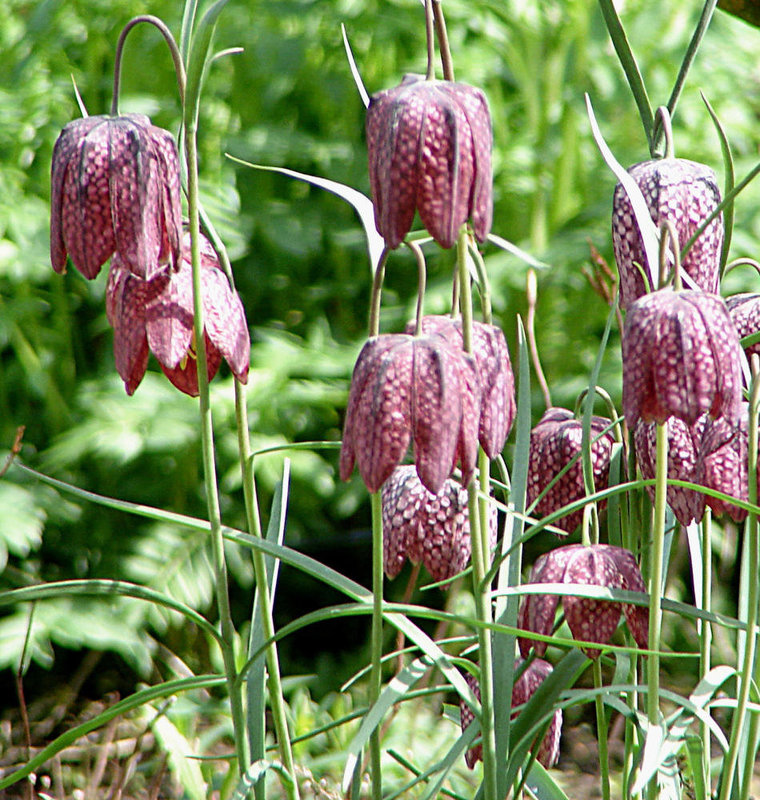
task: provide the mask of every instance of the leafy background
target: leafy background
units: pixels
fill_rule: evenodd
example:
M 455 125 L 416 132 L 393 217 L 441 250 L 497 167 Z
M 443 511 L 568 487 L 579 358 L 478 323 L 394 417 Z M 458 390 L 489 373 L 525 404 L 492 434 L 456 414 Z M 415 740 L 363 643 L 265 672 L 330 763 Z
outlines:
M 245 48 L 215 63 L 206 83 L 200 123 L 204 203 L 229 247 L 254 340 L 248 397 L 255 449 L 294 441 L 339 440 L 350 372 L 365 333 L 370 276 L 362 230 L 352 209 L 335 196 L 281 175 L 238 166 L 225 156 L 326 176 L 368 193 L 362 105 L 344 55 L 340 25 L 344 24 L 368 91 L 394 86 L 404 73 L 425 71 L 422 9 L 416 0 L 299 0 L 231 2 L 220 19 L 216 46 Z M 203 516 L 196 404 L 173 390 L 153 364 L 134 398 L 128 398 L 114 369 L 111 334 L 104 313 L 105 275 L 89 283 L 73 270 L 62 278 L 51 271 L 48 252 L 49 169 L 53 144 L 62 126 L 78 114 L 72 82 L 92 115 L 110 108 L 114 44 L 124 23 L 136 13 L 154 13 L 179 32 L 178 3 L 90 0 L 11 2 L 0 7 L 0 441 L 9 448 L 18 425 L 25 425 L 23 462 L 94 492 Z M 555 404 L 570 405 L 588 380 L 608 311 L 585 277 L 591 242 L 612 265 L 609 216 L 613 182 L 591 139 L 583 98 L 588 91 L 606 138 L 621 164 L 647 159 L 645 136 L 595 2 L 587 1 L 449 0 L 445 6 L 458 79 L 481 86 L 490 100 L 495 140 L 495 231 L 547 265 L 539 271 L 538 342 Z M 13 469 L 0 484 L 0 590 L 45 580 L 80 577 L 124 578 L 161 588 L 195 608 L 209 610 L 213 594 L 204 537 L 80 503 Z M 65 685 L 90 650 L 107 654 L 90 691 L 128 690 L 179 658 L 198 671 L 211 657 L 201 636 L 167 613 L 128 600 L 60 598 L 34 607 L 5 608 L 0 617 L 0 684 L 10 709 L 16 704 L 12 684 L 28 632 L 26 683 L 31 694 L 51 680 Z M 718 11 L 702 46 L 674 120 L 676 154 L 709 163 L 722 175 L 719 143 L 698 91 L 703 89 L 730 136 L 739 178 L 756 162 L 760 100 L 759 31 Z M 338 481 L 336 450 L 294 451 L 287 542 L 366 583 L 369 572 L 369 510 L 358 480 Z M 654 105 L 665 103 L 701 4 L 659 4 L 630 0 L 620 10 Z M 364 663 L 365 624 L 346 621 L 305 631 L 283 642 L 284 674 L 310 674 L 310 692 L 320 700 Z M 176 131 L 180 112 L 170 58 L 156 31 L 141 25 L 128 37 L 120 109 L 148 113 L 156 124 Z M 225 373 L 212 386 L 225 523 L 243 525 L 230 378 Z M 489 244 L 484 251 L 493 289 L 495 315 L 515 353 L 516 316 L 525 313 L 525 263 Z M 398 331 L 412 312 L 417 272 L 410 256 L 400 251 L 389 260 L 382 325 Z M 280 623 L 332 600 L 318 587 L 283 568 L 276 611 Z M 758 255 L 760 187 L 751 185 L 738 200 L 732 257 Z M 427 311 L 445 310 L 450 292 L 452 254 L 431 251 Z M 250 615 L 252 572 L 246 556 L 230 546 L 234 612 L 241 621 Z M 262 457 L 257 474 L 265 508 L 281 471 L 282 455 Z M 619 400 L 619 346 L 614 332 L 599 382 Z M 729 292 L 756 287 L 758 277 L 743 269 L 724 282 Z M 731 578 L 736 550 L 726 547 L 722 574 Z M 534 416 L 544 410 L 536 391 Z

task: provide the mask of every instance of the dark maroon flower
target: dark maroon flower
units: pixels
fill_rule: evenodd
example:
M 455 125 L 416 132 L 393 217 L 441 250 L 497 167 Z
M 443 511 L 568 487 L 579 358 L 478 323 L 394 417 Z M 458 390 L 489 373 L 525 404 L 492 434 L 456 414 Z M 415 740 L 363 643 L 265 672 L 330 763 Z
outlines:
M 582 420 L 574 418 L 573 413 L 566 409 L 553 407 L 547 410 L 532 431 L 530 436 L 527 500 L 529 506 L 535 501 L 558 474 L 575 458 L 575 462 L 569 468 L 546 492 L 536 505 L 534 514 L 541 518 L 569 504 L 586 496 L 581 457 L 583 431 Z M 605 489 L 607 484 L 612 447 L 614 439 L 610 432 L 603 433 L 611 424 L 610 419 L 594 416 L 591 421 L 590 434 L 590 443 L 595 489 Z M 583 516 L 583 510 L 579 509 L 556 520 L 554 524 L 569 534 L 579 525 Z M 599 508 L 604 508 L 605 502 L 601 500 Z
M 175 141 L 170 133 L 151 124 L 147 117 L 135 113 L 116 116 L 99 116 L 77 119 L 66 125 L 57 139 L 53 153 L 51 183 L 51 262 L 56 272 L 65 272 L 67 253 L 76 267 L 87 279 L 95 278 L 106 260 L 116 252 L 120 255 L 123 266 L 142 278 L 150 279 L 169 258 L 176 265 L 180 257 L 181 211 L 179 164 Z
M 723 300 L 719 296 L 688 290 L 677 292 L 665 288 L 640 298 L 631 305 L 627 313 L 622 340 L 623 386 L 623 408 L 629 428 L 634 430 L 639 419 L 662 423 L 672 415 L 692 426 L 703 412 L 713 417 L 724 416 L 730 424 L 737 420 L 742 396 L 742 383 L 740 366 L 741 352 L 738 338 Z
M 729 314 L 740 339 L 751 335 L 760 333 L 760 294 L 754 293 L 743 293 L 724 298 Z M 760 356 L 760 340 L 744 348 L 747 359 L 751 359 L 752 354 L 756 353 Z
M 702 434 L 707 417 L 703 416 L 692 427 L 676 417 L 669 418 L 666 422 L 668 441 L 668 457 L 667 478 L 697 483 L 696 465 L 702 439 Z M 682 487 L 667 485 L 667 502 L 679 522 L 685 526 L 694 521 L 701 521 L 705 508 L 705 495 Z M 656 423 L 639 420 L 634 431 L 634 439 L 638 464 L 644 479 L 654 479 L 656 468 Z M 646 486 L 652 502 L 655 498 L 655 486 Z
M 481 394 L 480 415 L 478 422 L 478 440 L 489 458 L 493 459 L 502 451 L 516 414 L 516 407 L 513 370 L 505 338 L 501 329 L 496 326 L 473 321 L 473 351 Z M 445 337 L 455 349 L 463 349 L 462 320 L 440 315 L 429 315 L 422 318 L 422 332 L 428 334 L 436 333 Z M 407 334 L 414 331 L 414 322 L 407 324 Z
M 114 348 L 116 368 L 125 383 L 127 394 L 133 394 L 143 377 L 146 370 L 149 350 L 156 356 L 163 371 L 175 386 L 192 397 L 198 394 L 197 372 L 193 328 L 194 314 L 189 235 L 183 240 L 184 252 L 176 271 L 166 266 L 148 280 L 143 280 L 132 273 L 118 252 L 112 259 L 106 293 L 107 316 L 114 329 Z M 205 332 L 209 381 L 214 377 L 223 357 L 227 361 L 234 375 L 244 383 L 247 379 L 250 356 L 250 340 L 244 310 L 238 295 L 231 290 L 228 280 L 219 266 L 215 252 L 206 239 L 201 239 L 201 274 Z
M 415 465 L 421 481 L 434 494 L 438 493 L 454 468 L 457 458 L 461 459 L 464 482 L 468 481 L 474 469 L 477 456 L 477 420 L 480 414 L 480 395 L 474 361 L 464 353 L 456 351 L 442 336 L 432 335 L 417 337 L 405 334 L 385 334 L 369 340 L 364 346 L 355 365 L 348 402 L 340 460 L 340 477 L 347 481 L 356 462 L 366 486 L 373 492 L 377 492 L 406 454 L 410 441 L 414 443 Z
M 555 583 L 595 585 L 611 588 L 641 592 L 647 591 L 640 570 L 632 553 L 625 549 L 609 545 L 568 545 L 553 550 L 537 559 L 531 573 L 530 584 Z M 619 624 L 621 609 L 617 602 L 563 594 L 562 601 L 566 621 L 573 636 L 579 640 L 607 644 Z M 555 594 L 527 594 L 523 599 L 518 616 L 518 626 L 526 631 L 548 636 L 552 633 L 556 610 L 560 596 Z M 622 608 L 630 631 L 639 647 L 646 648 L 648 640 L 648 608 L 623 602 Z M 532 645 L 537 656 L 544 656 L 547 642 L 532 639 L 527 635 L 519 638 L 519 648 L 523 657 L 527 657 Z M 583 648 L 589 658 L 596 658 L 601 652 L 593 648 Z
M 468 507 L 468 492 L 457 482 L 447 478 L 441 491 L 435 496 L 421 484 L 414 465 L 396 467 L 382 487 L 382 508 L 384 543 L 384 570 L 389 579 L 397 576 L 407 558 L 413 563 L 422 563 L 436 581 L 443 581 L 461 572 L 470 560 L 471 546 Z M 497 515 L 495 507 L 489 508 L 489 536 L 491 547 L 495 547 Z
M 645 199 L 653 222 L 659 228 L 666 220 L 673 224 L 678 239 L 678 245 L 681 249 L 721 201 L 715 173 L 705 165 L 683 159 L 661 158 L 640 163 L 631 167 L 628 171 L 640 188 Z M 647 291 L 637 264 L 657 281 L 658 265 L 648 265 L 641 235 L 626 191 L 619 182 L 614 191 L 612 219 L 613 246 L 620 277 L 620 307 L 625 308 Z M 724 233 L 721 213 L 711 221 L 687 253 L 682 264 L 683 269 L 703 291 L 715 294 L 718 290 L 720 256 Z
M 377 228 L 389 247 L 396 248 L 410 230 L 416 209 L 431 236 L 443 247 L 450 248 L 456 241 L 461 226 L 471 217 L 475 236 L 483 242 L 490 231 L 492 216 L 491 120 L 486 99 L 482 91 L 466 84 L 443 81 L 424 80 L 417 76 L 407 76 L 399 86 L 375 94 L 371 99 L 366 118 L 370 181 Z
M 552 664 L 540 658 L 533 658 L 520 674 L 524 661 L 518 658 L 515 662 L 515 675 L 520 675 L 513 684 L 512 707 L 525 705 L 543 682 L 552 672 Z M 547 769 L 555 765 L 559 759 L 561 730 L 563 717 L 562 709 L 555 709 L 549 727 L 538 749 L 536 760 Z M 475 718 L 471 708 L 460 699 L 460 721 L 463 733 Z M 473 769 L 477 761 L 482 759 L 482 745 L 478 744 L 468 750 L 465 756 L 468 767 Z M 476 697 L 480 700 L 480 691 L 477 679 L 467 671 L 464 678 Z M 514 719 L 521 712 L 517 710 L 510 715 Z

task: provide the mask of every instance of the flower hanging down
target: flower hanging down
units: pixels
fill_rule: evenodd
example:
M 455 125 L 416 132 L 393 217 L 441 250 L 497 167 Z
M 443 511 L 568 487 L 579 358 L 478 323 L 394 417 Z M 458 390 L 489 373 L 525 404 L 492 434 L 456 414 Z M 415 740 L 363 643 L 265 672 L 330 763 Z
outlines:
M 740 339 L 751 335 L 760 333 L 760 294 L 754 293 L 743 293 L 726 297 L 725 301 L 731 318 Z M 747 359 L 751 359 L 752 354 L 756 353 L 760 356 L 760 341 L 756 341 L 744 348 Z
M 133 394 L 146 372 L 149 351 L 155 355 L 162 369 L 172 383 L 183 392 L 192 396 L 198 396 L 197 367 L 194 343 L 194 314 L 189 233 L 183 239 L 183 254 L 176 271 L 167 266 L 146 281 L 133 274 L 119 253 L 113 257 L 109 273 L 106 295 L 107 318 L 114 329 L 114 352 L 117 371 L 124 381 L 127 394 Z M 250 357 L 250 341 L 244 309 L 238 295 L 233 292 L 209 242 L 201 237 L 201 276 L 206 346 L 209 381 L 214 377 L 223 357 L 227 361 L 234 375 L 244 383 L 247 379 Z
M 489 458 L 494 459 L 503 449 L 516 414 L 514 378 L 510 357 L 503 331 L 495 325 L 473 322 L 473 352 L 481 394 L 480 415 L 478 422 L 478 441 Z M 425 315 L 421 322 L 422 333 L 443 335 L 456 350 L 463 349 L 462 321 L 444 315 Z M 406 332 L 411 334 L 414 330 L 414 322 L 409 322 Z
M 531 573 L 529 584 L 556 583 L 593 585 L 640 592 L 647 591 L 638 564 L 630 551 L 612 545 L 569 545 L 557 548 L 538 558 Z M 579 640 L 607 644 L 618 626 L 622 610 L 625 616 L 629 629 L 639 647 L 646 648 L 648 641 L 648 608 L 636 605 L 618 602 L 563 594 L 561 598 L 567 624 L 573 636 Z M 539 658 L 544 655 L 548 643 L 530 638 L 530 632 L 548 636 L 552 633 L 556 611 L 560 596 L 556 594 L 527 594 L 523 599 L 518 616 L 518 626 L 526 632 L 518 641 L 521 654 L 527 659 L 531 646 Z M 597 658 L 601 651 L 594 648 L 583 648 L 590 658 Z
M 678 245 L 681 249 L 721 202 L 717 181 L 714 171 L 705 165 L 684 159 L 670 157 L 651 160 L 632 166 L 628 171 L 641 190 L 655 226 L 659 228 L 666 221 L 672 223 L 678 238 Z M 620 307 L 624 309 L 646 293 L 646 286 L 638 265 L 643 266 L 646 273 L 649 266 L 656 282 L 658 269 L 657 265 L 648 265 L 643 242 L 630 200 L 622 184 L 617 183 L 613 200 L 612 225 L 613 246 L 620 277 Z M 717 293 L 720 273 L 720 257 L 724 234 L 722 218 L 720 213 L 706 227 L 685 256 L 681 266 L 701 290 L 710 293 Z
M 50 241 L 52 266 L 59 273 L 65 272 L 67 254 L 77 269 L 88 279 L 96 278 L 103 264 L 115 253 L 119 254 L 122 267 L 144 279 L 151 279 L 169 259 L 176 267 L 180 256 L 181 223 L 180 176 L 176 144 L 170 133 L 151 124 L 147 117 L 136 113 L 117 116 L 97 116 L 78 119 L 66 125 L 57 140 L 53 151 L 51 185 L 51 222 Z
M 514 672 L 517 677 L 513 685 L 512 694 L 512 706 L 516 707 L 527 703 L 542 683 L 551 673 L 553 668 L 550 663 L 540 658 L 534 658 L 522 669 L 526 662 L 519 658 L 515 661 Z M 559 707 L 552 714 L 548 729 L 539 746 L 536 759 L 541 765 L 548 769 L 555 765 L 559 759 L 560 751 L 560 741 L 563 717 L 562 711 Z M 474 714 L 467 704 L 460 698 L 460 721 L 463 733 L 474 719 Z M 465 756 L 468 767 L 473 769 L 477 761 L 482 759 L 482 745 L 478 744 L 468 750 Z M 478 700 L 480 700 L 480 691 L 477 679 L 467 671 L 464 678 Z M 521 711 L 512 711 L 512 718 L 518 717 Z
M 553 407 L 548 409 L 531 432 L 530 441 L 527 486 L 527 501 L 530 506 L 553 481 L 556 476 L 572 462 L 570 466 L 543 495 L 536 505 L 534 516 L 543 517 L 585 496 L 585 489 L 581 453 L 583 437 L 582 420 L 575 418 L 572 412 L 566 409 Z M 612 447 L 614 439 L 608 429 L 611 423 L 607 418 L 595 416 L 591 418 L 590 433 L 590 447 L 595 490 L 605 489 L 607 485 Z M 584 509 L 579 509 L 556 520 L 553 524 L 571 534 L 582 520 Z M 605 507 L 602 500 L 600 508 Z
M 627 312 L 622 340 L 623 390 L 623 409 L 629 428 L 634 430 L 639 419 L 661 423 L 672 415 L 692 426 L 703 412 L 713 417 L 725 417 L 729 425 L 737 422 L 742 396 L 742 383 L 740 367 L 741 352 L 739 340 L 723 300 L 716 295 L 687 290 L 676 292 L 665 289 L 644 296 L 631 305 Z
M 410 230 L 416 209 L 429 234 L 444 248 L 452 248 L 463 224 L 470 218 L 476 238 L 483 242 L 490 231 L 492 216 L 491 118 L 486 99 L 481 90 L 465 84 L 447 81 L 426 80 L 410 74 L 398 86 L 375 94 L 371 99 L 366 118 L 370 181 L 377 228 L 389 248 L 397 248 Z
M 384 550 L 384 570 L 389 579 L 397 576 L 407 558 L 413 563 L 422 563 L 436 581 L 443 581 L 461 572 L 470 560 L 471 548 L 467 490 L 451 479 L 446 480 L 442 489 L 436 496 L 421 484 L 413 464 L 396 468 L 382 487 L 382 507 Z M 495 507 L 490 506 L 488 518 L 490 547 L 495 547 L 497 531 L 497 515 Z
M 372 492 L 378 491 L 404 457 L 412 440 L 414 445 L 414 459 L 418 475 L 424 486 L 434 494 L 438 494 L 459 459 L 465 482 L 473 474 L 477 457 L 477 421 L 480 416 L 480 393 L 474 360 L 462 351 L 454 349 L 444 337 L 437 335 L 416 337 L 405 334 L 384 334 L 367 340 L 357 360 L 351 382 L 340 457 L 340 475 L 342 480 L 348 480 L 356 462 L 366 487 Z

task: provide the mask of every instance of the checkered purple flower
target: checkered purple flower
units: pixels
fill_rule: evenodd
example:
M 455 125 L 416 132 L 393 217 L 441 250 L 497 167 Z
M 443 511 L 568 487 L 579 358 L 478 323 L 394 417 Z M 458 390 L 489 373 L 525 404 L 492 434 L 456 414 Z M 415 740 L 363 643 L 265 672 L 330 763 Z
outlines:
M 681 249 L 721 201 L 715 173 L 708 166 L 684 159 L 662 158 L 635 164 L 628 171 L 641 190 L 646 202 L 653 222 L 658 228 L 666 221 L 672 222 L 678 238 L 678 245 Z M 626 308 L 647 291 L 637 263 L 657 279 L 658 265 L 648 265 L 641 235 L 626 191 L 620 183 L 615 188 L 613 200 L 612 225 L 613 246 L 620 277 L 620 307 Z M 707 226 L 684 257 L 682 267 L 701 290 L 710 293 L 718 293 L 720 255 L 724 233 L 722 214 L 718 214 Z
M 640 592 L 647 591 L 638 565 L 632 553 L 620 547 L 601 545 L 570 545 L 557 548 L 538 558 L 531 573 L 529 584 L 554 583 L 593 585 Z M 566 621 L 573 636 L 578 640 L 607 644 L 618 627 L 622 610 L 631 633 L 640 647 L 646 647 L 648 640 L 648 609 L 641 606 L 613 601 L 567 595 L 561 596 Z M 539 657 L 544 655 L 548 643 L 530 638 L 530 632 L 547 636 L 551 635 L 560 596 L 555 594 L 526 594 L 523 599 L 518 615 L 518 626 L 527 633 L 518 639 L 521 655 L 527 659 L 531 646 Z M 601 651 L 593 648 L 583 648 L 590 658 L 597 658 Z
M 550 663 L 540 658 L 531 659 L 520 675 L 520 670 L 526 662 L 518 658 L 515 662 L 515 674 L 520 676 L 514 682 L 512 693 L 512 706 L 517 707 L 527 703 L 542 683 L 551 673 L 553 668 Z M 549 727 L 540 744 L 535 759 L 547 769 L 555 765 L 559 759 L 561 730 L 563 717 L 562 709 L 555 709 Z M 460 699 L 460 721 L 463 733 L 475 718 L 471 708 Z M 465 756 L 468 767 L 473 769 L 477 761 L 482 759 L 482 745 L 478 744 L 468 750 Z M 476 697 L 480 700 L 480 691 L 477 678 L 467 671 L 464 678 Z M 518 717 L 521 711 L 517 710 L 512 712 L 512 718 Z
M 59 273 L 65 272 L 67 254 L 76 268 L 88 279 L 96 278 L 103 264 L 116 252 L 120 257 L 121 265 L 142 279 L 151 279 L 168 260 L 176 267 L 180 261 L 181 213 L 179 162 L 175 141 L 170 133 L 151 124 L 147 117 L 136 113 L 117 116 L 97 116 L 78 119 L 66 124 L 56 142 L 52 158 L 50 247 L 52 267 Z
M 404 458 L 411 441 L 414 447 L 414 460 L 419 478 L 427 489 L 438 495 L 458 459 L 461 463 L 464 483 L 468 482 L 474 470 L 477 456 L 477 421 L 480 416 L 480 392 L 474 359 L 452 347 L 444 337 L 435 334 L 416 337 L 406 334 L 384 334 L 367 340 L 356 362 L 351 383 L 340 458 L 340 477 L 347 481 L 356 463 L 365 484 L 372 493 L 378 490 Z
M 573 413 L 567 409 L 552 407 L 547 410 L 532 431 L 530 439 L 527 496 L 528 505 L 532 504 L 560 472 L 575 458 L 575 462 L 569 468 L 539 500 L 534 511 L 535 516 L 543 517 L 585 496 L 582 461 L 580 457 L 583 437 L 582 420 L 574 418 Z M 612 447 L 614 439 L 610 432 L 603 433 L 611 424 L 609 419 L 595 416 L 591 421 L 590 436 L 594 483 L 597 490 L 605 488 L 607 484 Z M 556 520 L 553 524 L 571 534 L 582 520 L 583 510 L 579 509 Z M 599 508 L 605 508 L 602 500 Z
M 741 354 L 739 340 L 723 300 L 716 295 L 687 290 L 676 292 L 664 288 L 636 300 L 628 309 L 622 339 L 623 389 L 623 408 L 629 428 L 634 430 L 639 419 L 662 423 L 672 415 L 692 426 L 704 412 L 713 417 L 725 417 L 730 424 L 737 421 L 742 395 L 742 383 L 740 367 Z
M 370 181 L 375 213 L 376 227 L 390 248 L 397 248 L 410 230 L 416 209 L 429 233 L 442 247 L 449 248 L 455 244 L 461 226 L 470 218 L 476 238 L 483 242 L 490 231 L 492 216 L 491 118 L 486 99 L 481 90 L 465 84 L 446 81 L 424 80 L 418 76 L 407 76 L 399 86 L 375 94 L 371 99 L 366 118 Z
M 457 482 L 447 479 L 439 493 L 434 495 L 423 486 L 413 465 L 396 467 L 382 487 L 381 497 L 384 541 L 384 570 L 389 579 L 397 576 L 407 558 L 413 563 L 422 563 L 436 581 L 447 580 L 462 571 L 470 560 L 471 548 L 467 491 Z M 492 549 L 496 544 L 497 512 L 492 506 L 489 511 L 489 538 Z
M 176 271 L 167 265 L 147 281 L 136 276 L 118 253 L 112 257 L 106 292 L 106 308 L 108 320 L 114 329 L 114 352 L 117 371 L 124 381 L 127 394 L 133 394 L 145 374 L 149 351 L 155 355 L 162 369 L 172 383 L 184 393 L 194 396 L 198 395 L 197 368 L 194 341 L 194 312 L 189 234 L 185 234 L 183 255 Z M 247 380 L 250 357 L 250 340 L 244 309 L 238 295 L 233 292 L 210 244 L 204 237 L 201 242 L 201 275 L 208 370 L 209 380 L 213 379 L 224 357 L 237 378 L 243 382 Z
M 729 314 L 740 339 L 751 335 L 760 333 L 760 294 L 754 293 L 743 293 L 724 298 Z M 751 359 L 752 354 L 756 353 L 760 356 L 760 340 L 745 347 L 744 350 L 748 360 Z

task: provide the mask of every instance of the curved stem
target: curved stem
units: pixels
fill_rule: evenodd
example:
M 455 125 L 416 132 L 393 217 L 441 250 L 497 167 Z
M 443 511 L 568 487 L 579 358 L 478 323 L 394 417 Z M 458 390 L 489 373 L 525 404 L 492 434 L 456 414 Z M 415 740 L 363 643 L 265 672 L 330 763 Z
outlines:
M 407 242 L 408 246 L 414 254 L 417 262 L 418 270 L 418 291 L 415 320 L 415 328 L 414 335 L 419 336 L 422 332 L 422 321 L 424 301 L 424 297 L 426 285 L 426 266 L 423 252 L 419 245 L 415 242 Z
M 370 304 L 369 327 L 369 336 L 374 337 L 378 335 L 379 331 L 379 326 L 380 308 L 382 292 L 382 287 L 385 271 L 385 266 L 390 250 L 386 247 L 382 252 L 374 277 Z
M 531 358 L 538 381 L 543 394 L 546 409 L 552 407 L 551 394 L 542 367 L 539 355 L 535 333 L 535 313 L 537 301 L 537 282 L 535 270 L 530 266 L 527 273 L 526 292 L 528 304 L 526 331 Z
M 669 109 L 664 106 L 659 106 L 655 112 L 654 121 L 654 125 L 655 137 L 664 135 L 665 141 L 665 150 L 663 156 L 665 158 L 674 158 L 674 146 L 671 117 Z
M 441 0 L 432 0 L 434 18 L 442 65 L 443 79 L 449 81 L 454 81 L 454 73 L 453 62 L 450 50 L 445 20 L 442 8 Z
M 681 260 L 678 237 L 672 220 L 664 220 L 660 227 L 659 254 L 658 260 L 659 266 L 658 289 L 662 289 L 665 285 L 667 281 L 668 271 L 668 245 L 670 245 L 670 250 L 673 260 L 672 272 L 675 291 L 681 291 L 683 287 L 681 275 Z
M 474 243 L 473 237 L 468 237 L 469 247 L 469 252 L 475 265 L 477 276 L 483 320 L 486 324 L 492 324 L 493 320 L 491 297 L 490 284 L 482 255 Z
M 116 45 L 114 71 L 114 77 L 111 115 L 118 116 L 118 105 L 120 88 L 121 66 L 124 46 L 126 38 L 131 29 L 139 23 L 144 22 L 154 25 L 162 34 L 168 45 L 173 59 L 177 79 L 180 102 L 184 107 L 186 79 L 185 70 L 179 49 L 170 30 L 162 20 L 152 15 L 140 15 L 130 20 L 122 30 Z

